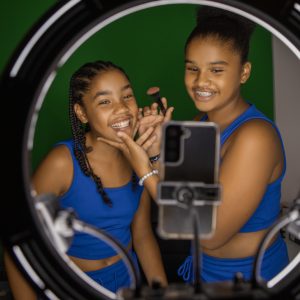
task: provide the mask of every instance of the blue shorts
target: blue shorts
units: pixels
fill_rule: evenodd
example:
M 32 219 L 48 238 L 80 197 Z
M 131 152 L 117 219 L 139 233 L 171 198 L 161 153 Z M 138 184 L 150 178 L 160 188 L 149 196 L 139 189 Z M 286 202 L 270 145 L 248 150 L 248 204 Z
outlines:
M 202 253 L 201 266 L 201 280 L 204 282 L 213 282 L 233 280 L 234 277 L 237 272 L 241 272 L 244 276 L 245 280 L 251 280 L 254 262 L 254 257 L 238 258 L 221 258 L 213 257 Z M 287 248 L 285 242 L 280 235 L 267 250 L 264 255 L 261 268 L 261 275 L 263 279 L 268 280 L 272 279 L 276 275 L 289 263 Z M 185 282 L 193 283 L 194 273 L 193 275 L 192 257 L 188 256 L 182 265 L 179 267 L 178 272 L 179 277 L 182 277 Z
M 85 272 L 88 276 L 99 284 L 112 292 L 116 293 L 118 289 L 126 287 L 130 287 L 131 281 L 130 274 L 129 276 L 129 271 L 121 258 L 119 261 L 111 265 L 104 268 L 98 270 Z M 136 255 L 132 251 L 131 256 L 138 271 L 139 271 Z

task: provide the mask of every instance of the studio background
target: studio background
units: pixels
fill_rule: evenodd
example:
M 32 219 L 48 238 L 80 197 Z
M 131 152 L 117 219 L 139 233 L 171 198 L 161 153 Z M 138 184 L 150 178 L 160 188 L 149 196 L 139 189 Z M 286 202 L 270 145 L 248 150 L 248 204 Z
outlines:
M 198 113 L 185 90 L 183 78 L 184 74 L 184 47 L 185 41 L 195 24 L 196 6 L 188 4 L 182 5 L 170 5 L 153 8 L 138 12 L 112 23 L 96 34 L 79 48 L 70 58 L 63 67 L 57 70 L 57 75 L 49 90 L 40 112 L 35 134 L 31 165 L 33 171 L 44 156 L 56 142 L 71 137 L 71 133 L 68 118 L 68 92 L 69 80 L 73 72 L 83 64 L 89 61 L 100 60 L 110 60 L 124 68 L 129 76 L 135 91 L 136 98 L 141 106 L 149 104 L 150 100 L 146 93 L 147 89 L 152 86 L 159 86 L 162 95 L 167 97 L 170 105 L 175 106 L 174 119 L 181 120 L 190 120 Z M 300 152 L 299 119 L 300 105 L 298 88 L 299 84 L 299 62 L 281 42 L 264 29 L 258 26 L 253 35 L 249 57 L 252 63 L 252 76 L 242 90 L 244 97 L 255 105 L 278 124 L 283 136 L 286 148 L 287 158 L 287 174 L 283 189 L 283 201 L 289 204 L 300 192 L 299 188 L 300 176 L 300 165 L 298 157 Z M 2 71 L 17 46 L 31 27 L 56 1 L 52 0 L 13 0 L 9 1 L 0 1 L 0 36 L 1 40 L 0 71 Z M 9 127 L 13 125 L 13 112 L 7 112 L 12 115 Z M 15 103 L 15 109 L 18 110 L 18 103 Z
M 184 44 L 189 34 L 195 25 L 196 5 L 186 4 L 178 4 L 156 7 L 137 12 L 113 22 L 94 35 L 78 49 L 58 72 L 42 106 L 37 123 L 32 156 L 32 166 L 34 170 L 44 156 L 57 141 L 70 137 L 71 133 L 68 118 L 68 92 L 69 80 L 73 72 L 83 64 L 89 61 L 100 60 L 109 60 L 123 67 L 129 76 L 134 89 L 137 100 L 140 106 L 148 105 L 151 99 L 146 94 L 147 89 L 152 86 L 159 86 L 162 95 L 167 97 L 169 105 L 175 106 L 174 119 L 181 120 L 190 120 L 198 113 L 185 91 L 184 82 Z M 251 78 L 243 88 L 243 94 L 245 98 L 254 104 L 271 118 L 273 118 L 273 79 L 271 34 L 261 27 L 257 27 L 252 37 L 250 56 L 253 65 Z M 1 11 L 0 23 L 1 27 L 2 53 L 0 57 L 1 71 L 15 48 L 29 29 L 49 7 L 56 3 L 48 0 L 39 1 L 35 0 L 21 1 L 16 0 L 8 2 L 1 1 L 0 7 Z

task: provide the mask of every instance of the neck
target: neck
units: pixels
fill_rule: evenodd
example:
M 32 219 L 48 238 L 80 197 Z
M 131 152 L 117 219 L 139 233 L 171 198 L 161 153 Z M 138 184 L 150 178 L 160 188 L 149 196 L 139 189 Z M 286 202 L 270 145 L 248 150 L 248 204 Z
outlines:
M 219 125 L 221 132 L 230 124 L 249 107 L 249 104 L 246 102 L 241 98 L 239 98 L 238 101 L 232 102 L 221 108 L 215 111 L 207 112 L 208 120 L 209 121 L 213 122 Z

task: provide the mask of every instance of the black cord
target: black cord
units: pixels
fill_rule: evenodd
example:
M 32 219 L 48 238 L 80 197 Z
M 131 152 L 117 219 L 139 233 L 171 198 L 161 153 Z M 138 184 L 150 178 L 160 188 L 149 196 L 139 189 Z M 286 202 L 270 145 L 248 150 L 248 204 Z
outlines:
M 194 290 L 195 294 L 197 294 L 201 293 L 202 287 L 200 275 L 200 270 L 201 268 L 200 263 L 201 263 L 200 259 L 201 251 L 199 245 L 199 229 L 200 225 L 199 216 L 195 208 L 196 207 L 191 207 L 191 211 L 193 219 L 193 229 L 194 233 L 193 246 L 193 263 L 194 283 Z

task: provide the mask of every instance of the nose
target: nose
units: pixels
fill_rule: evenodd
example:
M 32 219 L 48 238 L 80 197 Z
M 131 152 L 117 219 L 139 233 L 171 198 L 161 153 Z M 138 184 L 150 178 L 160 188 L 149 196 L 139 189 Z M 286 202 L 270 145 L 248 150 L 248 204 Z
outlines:
M 121 100 L 115 103 L 115 105 L 114 110 L 116 114 L 120 114 L 125 113 L 129 111 L 129 109 L 124 101 Z
M 210 80 L 208 74 L 205 72 L 198 72 L 197 76 L 195 77 L 194 84 L 197 86 L 201 87 L 205 87 L 209 86 L 210 82 Z

